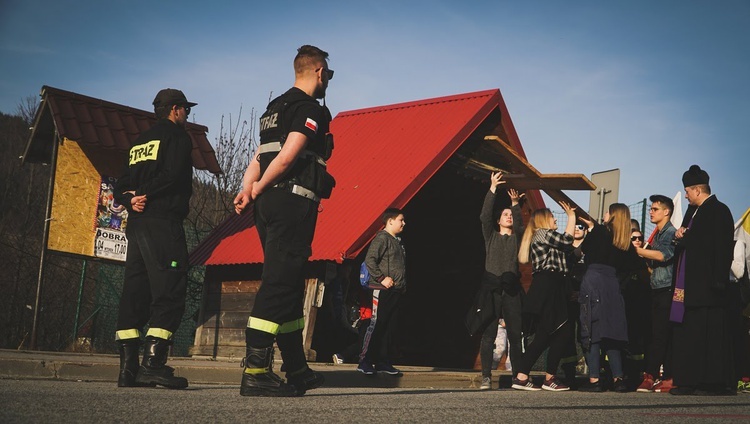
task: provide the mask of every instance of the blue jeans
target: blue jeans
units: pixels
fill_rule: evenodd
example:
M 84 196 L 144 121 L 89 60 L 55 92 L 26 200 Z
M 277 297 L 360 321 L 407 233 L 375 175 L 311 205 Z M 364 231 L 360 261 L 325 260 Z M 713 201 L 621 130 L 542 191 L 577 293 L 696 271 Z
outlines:
M 600 375 L 600 360 L 602 351 L 606 352 L 613 378 L 623 378 L 622 360 L 621 351 L 617 345 L 618 343 L 612 340 L 607 339 L 603 339 L 596 343 L 591 343 L 590 350 L 586 352 L 586 358 L 589 369 L 589 377 L 592 378 L 598 379 Z

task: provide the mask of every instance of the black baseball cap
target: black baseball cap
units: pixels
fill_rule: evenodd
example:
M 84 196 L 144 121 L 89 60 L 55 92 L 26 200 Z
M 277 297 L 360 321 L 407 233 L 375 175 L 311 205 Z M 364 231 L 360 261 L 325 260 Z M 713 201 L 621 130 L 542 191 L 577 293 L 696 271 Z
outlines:
M 197 103 L 189 102 L 183 92 L 179 90 L 170 88 L 159 90 L 153 102 L 153 105 L 155 109 L 162 107 L 169 107 L 175 105 L 179 106 L 192 107 L 197 105 Z

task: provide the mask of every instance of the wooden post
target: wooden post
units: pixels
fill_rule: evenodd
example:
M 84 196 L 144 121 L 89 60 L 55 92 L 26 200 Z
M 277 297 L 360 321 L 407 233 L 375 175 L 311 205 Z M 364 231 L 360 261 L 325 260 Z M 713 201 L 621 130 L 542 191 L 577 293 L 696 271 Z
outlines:
M 322 286 L 322 282 L 317 279 L 306 279 L 306 286 L 305 297 L 303 307 L 303 314 L 305 321 L 303 332 L 303 344 L 306 356 L 308 361 L 315 361 L 317 355 L 315 351 L 311 349 L 312 342 L 316 319 L 318 305 L 321 303 L 317 301 L 319 296 L 322 301 L 323 290 L 321 290 L 319 295 L 319 285 Z

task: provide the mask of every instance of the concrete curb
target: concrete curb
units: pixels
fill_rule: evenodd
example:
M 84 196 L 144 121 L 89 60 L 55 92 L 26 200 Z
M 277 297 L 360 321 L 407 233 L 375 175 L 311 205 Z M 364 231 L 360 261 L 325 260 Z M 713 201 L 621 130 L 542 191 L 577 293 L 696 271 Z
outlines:
M 91 381 L 116 382 L 119 368 L 119 358 L 115 355 L 5 350 L 0 349 L 0 378 L 11 379 L 42 379 L 76 381 Z M 478 388 L 481 381 L 480 373 L 472 370 L 444 370 L 426 367 L 398 366 L 402 371 L 402 376 L 392 376 L 384 374 L 366 376 L 356 370 L 356 365 L 349 364 L 339 365 L 320 363 L 311 363 L 310 367 L 324 375 L 326 379 L 325 386 L 330 387 L 431 388 L 457 389 Z M 241 376 L 240 359 L 220 359 L 170 358 L 169 365 L 175 368 L 175 375 L 186 377 L 190 383 L 201 384 L 240 385 Z M 496 377 L 506 373 L 497 372 Z

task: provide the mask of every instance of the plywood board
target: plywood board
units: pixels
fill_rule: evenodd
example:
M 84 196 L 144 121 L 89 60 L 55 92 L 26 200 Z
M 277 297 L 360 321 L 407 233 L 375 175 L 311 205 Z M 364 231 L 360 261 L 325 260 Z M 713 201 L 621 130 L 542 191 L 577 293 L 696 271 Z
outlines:
M 81 255 L 94 256 L 94 242 L 98 200 L 101 177 L 76 142 L 66 139 L 59 145 L 56 168 L 49 237 L 47 248 L 51 250 Z

